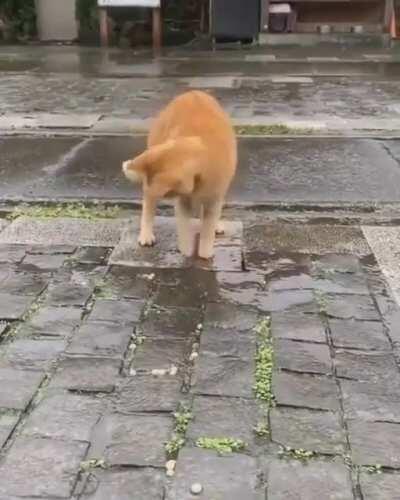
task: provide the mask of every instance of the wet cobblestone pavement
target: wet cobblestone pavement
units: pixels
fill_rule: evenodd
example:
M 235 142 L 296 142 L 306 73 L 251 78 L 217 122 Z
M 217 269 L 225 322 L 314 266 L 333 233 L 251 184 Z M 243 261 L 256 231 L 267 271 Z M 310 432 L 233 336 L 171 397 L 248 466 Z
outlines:
M 194 78 L 138 78 L 133 79 L 95 78 L 73 75 L 46 75 L 0 73 L 2 83 L 0 91 L 0 114 L 31 113 L 96 113 L 118 117 L 129 117 L 133 119 L 144 119 L 152 117 L 173 97 L 186 90 L 200 85 L 214 94 L 235 119 L 248 119 L 266 116 L 299 117 L 310 119 L 331 116 L 341 119 L 378 118 L 396 118 L 400 112 L 399 102 L 399 85 L 397 80 L 369 80 L 363 77 L 350 78 L 333 76 L 328 79 L 319 79 L 278 76 L 273 79 L 261 76 L 256 78 L 236 77 L 212 77 Z
M 225 500 L 280 499 L 397 500 L 400 482 L 400 434 L 399 309 L 385 283 L 371 251 L 358 227 L 258 223 L 228 235 L 220 248 L 226 248 L 215 270 L 157 259 L 153 254 L 137 255 L 125 266 L 109 264 L 117 240 L 104 245 L 103 225 L 91 221 L 96 230 L 88 242 L 88 221 L 67 246 L 60 226 L 46 242 L 11 243 L 16 234 L 9 225 L 0 234 L 0 448 L 0 499 L 187 500 L 198 498 Z M 242 254 L 240 266 L 232 266 L 238 251 Z M 166 463 L 170 467 L 176 474 L 166 475 Z

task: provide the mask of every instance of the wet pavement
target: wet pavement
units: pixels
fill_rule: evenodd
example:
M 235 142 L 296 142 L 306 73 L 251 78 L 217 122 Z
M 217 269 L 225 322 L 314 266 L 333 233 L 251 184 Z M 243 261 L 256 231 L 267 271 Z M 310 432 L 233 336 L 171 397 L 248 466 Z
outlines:
M 306 129 L 314 127 L 354 133 L 356 129 L 400 129 L 398 52 L 368 48 L 347 50 L 289 49 L 207 52 L 182 49 L 170 49 L 157 61 L 147 53 L 63 47 L 0 47 L 0 129 L 6 132 L 0 139 L 0 500 L 129 500 L 299 500 L 398 500 L 400 477 L 400 275 L 398 213 L 400 194 L 400 140 L 346 137 L 315 137 Z M 239 142 L 240 165 L 225 214 L 226 234 L 218 237 L 212 262 L 183 258 L 176 249 L 175 224 L 168 206 L 156 219 L 157 246 L 146 250 L 137 246 L 140 192 L 121 176 L 121 162 L 143 150 L 146 138 L 129 134 L 129 128 L 147 128 L 148 120 L 176 93 L 195 86 L 213 92 L 241 124 L 290 123 L 303 129 L 304 137 L 242 137 Z M 63 208 L 20 207 L 19 217 L 7 217 L 20 202 L 67 201 Z M 72 201 L 127 205 L 126 210 L 76 206 Z M 38 134 L 23 137 L 21 129 Z M 193 220 L 193 238 L 200 223 Z
M 400 50 L 369 47 L 350 48 L 324 47 L 307 48 L 261 47 L 210 50 L 196 50 L 192 45 L 187 47 L 165 49 L 160 57 L 155 58 L 151 51 L 143 49 L 131 50 L 89 48 L 69 46 L 40 46 L 0 47 L 0 72 L 32 72 L 41 74 L 52 73 L 67 73 L 95 77 L 179 77 L 198 75 L 211 76 L 216 74 L 225 75 L 289 74 L 334 75 L 362 75 L 367 74 L 371 76 L 395 78 L 400 77 Z M 197 60 L 192 61 L 194 53 Z
M 0 47 L 0 130 L 89 129 L 94 133 L 129 132 L 129 119 L 134 129 L 146 127 L 143 121 L 152 118 L 175 95 L 192 88 L 201 88 L 214 94 L 234 119 L 241 124 L 286 123 L 295 120 L 313 122 L 299 127 L 332 128 L 336 131 L 368 129 L 400 130 L 399 84 L 400 51 L 367 48 L 363 50 L 303 49 L 254 48 L 246 50 L 197 51 L 194 61 L 189 48 L 168 50 L 161 58 L 153 58 L 149 52 L 111 49 L 107 51 L 94 48 L 58 47 Z M 122 124 L 117 120 L 128 120 Z
M 256 223 L 232 221 L 217 248 L 218 266 L 211 270 L 173 257 L 170 219 L 158 219 L 160 242 L 155 250 L 129 251 L 129 235 L 137 233 L 138 219 L 90 220 L 54 218 L 37 220 L 24 217 L 5 224 L 0 234 L 0 377 L 4 383 L 0 392 L 0 499 L 11 500 L 26 498 L 51 499 L 190 500 L 197 489 L 201 498 L 272 500 L 333 498 L 351 500 L 396 500 L 400 481 L 399 439 L 400 433 L 399 308 L 368 244 L 376 239 L 372 229 L 355 226 L 266 223 L 260 215 Z M 206 447 L 221 446 L 221 441 L 230 445 L 219 452 Z M 231 257 L 240 253 L 239 266 Z
M 398 203 L 400 199 L 400 151 L 398 141 L 384 141 L 367 139 L 301 138 L 260 138 L 242 138 L 239 145 L 240 159 L 238 172 L 229 197 L 231 203 L 242 205 L 295 204 L 308 204 L 341 203 L 374 205 L 385 203 Z M 94 200 L 120 202 L 140 201 L 140 190 L 128 182 L 121 173 L 121 163 L 142 151 L 145 146 L 145 137 L 119 137 L 86 138 L 60 137 L 52 138 L 34 137 L 8 137 L 0 140 L 1 172 L 0 201 L 67 200 Z

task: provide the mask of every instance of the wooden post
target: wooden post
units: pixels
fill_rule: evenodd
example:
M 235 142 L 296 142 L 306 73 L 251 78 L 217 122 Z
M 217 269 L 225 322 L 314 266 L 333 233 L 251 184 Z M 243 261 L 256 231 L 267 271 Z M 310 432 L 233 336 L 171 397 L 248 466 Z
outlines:
M 102 7 L 99 11 L 99 16 L 100 36 L 101 46 L 106 47 L 108 47 L 109 43 L 109 33 L 108 18 L 107 9 Z
M 392 20 L 394 13 L 394 1 L 392 0 L 386 0 L 385 3 L 384 24 L 384 30 L 387 34 L 391 32 L 391 26 Z
M 154 8 L 153 11 L 153 20 L 152 24 L 153 32 L 152 34 L 153 38 L 153 50 L 158 53 L 161 51 L 162 45 L 162 21 L 161 8 Z

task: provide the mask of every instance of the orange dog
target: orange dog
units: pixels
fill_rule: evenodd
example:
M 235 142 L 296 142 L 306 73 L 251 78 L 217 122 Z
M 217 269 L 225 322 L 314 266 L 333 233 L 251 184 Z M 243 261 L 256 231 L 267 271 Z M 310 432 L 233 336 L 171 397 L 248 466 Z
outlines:
M 194 252 L 194 237 L 191 233 L 191 219 L 194 209 L 200 209 L 201 217 L 201 224 L 198 254 L 202 259 L 212 258 L 216 232 L 223 232 L 220 219 L 225 196 L 234 176 L 237 164 L 237 143 L 233 127 L 229 118 L 215 99 L 201 91 L 192 91 L 175 98 L 161 113 L 152 127 L 148 139 L 148 149 L 135 159 L 123 163 L 123 171 L 126 177 L 134 182 L 143 182 L 143 202 L 139 245 L 150 246 L 154 244 L 153 223 L 157 201 L 162 198 L 176 198 L 175 207 L 179 249 L 185 256 L 192 256 Z

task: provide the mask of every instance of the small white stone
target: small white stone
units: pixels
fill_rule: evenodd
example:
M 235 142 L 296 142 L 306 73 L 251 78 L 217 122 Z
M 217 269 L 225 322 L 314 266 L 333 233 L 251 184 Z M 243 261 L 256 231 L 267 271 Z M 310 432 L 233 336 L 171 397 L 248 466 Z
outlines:
M 175 472 L 176 462 L 175 460 L 171 460 L 166 463 L 166 474 L 169 478 L 170 477 L 174 476 Z
M 170 371 L 169 369 L 169 374 L 172 376 L 176 376 L 178 372 L 178 368 L 175 366 L 171 366 Z
M 198 358 L 199 354 L 196 352 L 192 352 L 189 359 L 191 360 L 189 361 L 193 361 Z
M 133 369 L 130 369 L 130 376 L 136 376 L 137 373 L 135 369 L 131 368 Z
M 151 373 L 152 373 L 153 376 L 165 376 L 167 374 L 167 370 L 165 369 L 153 369 Z
M 190 492 L 194 495 L 198 495 L 202 493 L 203 489 L 202 485 L 199 483 L 194 483 L 191 485 Z

